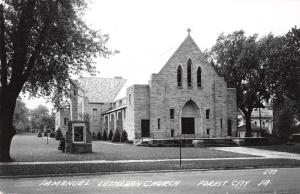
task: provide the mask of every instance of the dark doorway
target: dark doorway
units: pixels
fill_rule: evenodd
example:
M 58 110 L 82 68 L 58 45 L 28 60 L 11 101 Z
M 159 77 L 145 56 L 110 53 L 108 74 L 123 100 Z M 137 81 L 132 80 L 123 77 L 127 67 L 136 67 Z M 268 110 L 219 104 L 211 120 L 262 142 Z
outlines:
M 150 137 L 150 124 L 149 120 L 141 120 L 141 136 L 144 137 Z
M 182 118 L 182 134 L 194 134 L 195 132 L 195 120 L 194 118 L 190 118 L 184 117 L 186 118 Z

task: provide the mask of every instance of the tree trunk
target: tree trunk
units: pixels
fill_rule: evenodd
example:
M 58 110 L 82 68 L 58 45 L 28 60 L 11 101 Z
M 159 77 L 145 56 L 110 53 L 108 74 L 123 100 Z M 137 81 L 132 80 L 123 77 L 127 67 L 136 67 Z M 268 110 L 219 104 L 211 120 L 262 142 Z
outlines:
M 13 120 L 14 111 L 17 97 L 14 95 L 10 95 L 9 93 L 5 93 L 0 91 L 0 162 L 4 162 L 11 161 L 10 153 L 10 149 L 11 141 L 16 132 L 12 124 Z
M 251 114 L 252 113 L 248 114 L 249 113 L 245 114 L 246 129 L 246 137 L 251 137 L 252 136 L 251 131 Z

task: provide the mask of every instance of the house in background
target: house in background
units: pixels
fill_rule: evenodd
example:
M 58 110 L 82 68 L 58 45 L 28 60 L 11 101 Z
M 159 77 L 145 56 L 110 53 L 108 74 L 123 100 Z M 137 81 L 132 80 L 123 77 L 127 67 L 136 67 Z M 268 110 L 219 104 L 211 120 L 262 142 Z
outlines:
M 96 133 L 106 131 L 126 130 L 128 134 L 128 139 L 132 140 L 144 138 L 155 138 L 160 139 L 178 137 L 217 138 L 237 136 L 237 117 L 236 90 L 233 88 L 228 88 L 224 78 L 220 76 L 206 58 L 190 35 L 190 31 L 188 31 L 188 35 L 162 68 L 159 73 L 152 74 L 149 84 L 134 84 L 122 78 L 101 78 L 95 77 L 85 78 L 81 78 L 72 84 L 70 115 L 70 120 L 84 120 L 89 121 L 91 131 Z
M 273 130 L 273 111 L 270 106 L 265 108 L 261 108 L 259 112 L 259 109 L 257 108 L 253 109 L 253 111 L 251 114 L 251 126 L 252 133 L 251 131 L 252 137 L 261 137 L 264 130 L 271 134 Z M 241 111 L 239 111 L 238 114 L 238 121 L 239 119 L 238 128 L 238 137 L 245 137 L 246 131 L 245 120 Z M 260 125 L 261 122 L 261 127 Z

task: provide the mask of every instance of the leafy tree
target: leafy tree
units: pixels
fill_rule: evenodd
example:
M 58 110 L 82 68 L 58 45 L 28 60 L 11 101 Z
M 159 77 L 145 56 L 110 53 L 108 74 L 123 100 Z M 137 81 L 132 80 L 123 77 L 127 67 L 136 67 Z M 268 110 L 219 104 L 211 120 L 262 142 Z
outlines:
M 56 140 L 60 140 L 64 137 L 63 136 L 62 132 L 60 128 L 58 128 L 56 132 Z
M 120 142 L 120 135 L 121 137 L 119 130 L 115 130 L 113 133 L 111 141 L 114 142 Z
M 105 141 L 107 140 L 107 134 L 106 130 L 103 131 L 102 140 Z
M 99 32 L 91 29 L 83 22 L 81 18 L 87 6 L 86 0 L 7 0 L 0 5 L 0 95 L 0 161 L 10 161 L 10 156 L 9 152 L 12 137 L 14 136 L 15 132 L 12 126 L 14 111 L 16 105 L 16 101 L 21 91 L 28 92 L 34 96 L 50 96 L 57 107 L 62 100 L 64 95 L 68 95 L 68 81 L 71 75 L 79 74 L 83 71 L 91 73 L 95 73 L 95 67 L 93 64 L 93 58 L 98 56 L 106 57 L 115 52 L 109 50 L 106 46 L 108 39 L 108 35 L 103 35 Z
M 288 134 L 292 134 L 294 126 L 292 120 L 295 118 L 300 116 L 300 29 L 294 26 L 288 33 L 283 36 L 269 38 L 269 45 L 267 50 L 266 48 L 267 54 L 266 66 L 267 68 L 267 79 L 269 88 L 273 95 L 274 119 L 274 129 L 277 135 L 286 140 Z
M 256 34 L 246 37 L 244 31 L 240 30 L 227 35 L 221 34 L 218 38 L 216 43 L 207 54 L 211 63 L 215 66 L 218 72 L 225 78 L 228 87 L 236 88 L 237 98 L 237 106 L 244 114 L 246 122 L 246 135 L 247 137 L 251 136 L 251 114 L 254 108 L 263 106 L 262 101 L 268 101 L 270 97 L 266 82 L 266 73 L 263 55 L 266 47 L 264 39 L 259 41 Z
M 32 127 L 31 126 L 29 119 L 29 110 L 26 106 L 25 104 L 21 99 L 17 99 L 16 104 L 15 110 L 14 112 L 13 125 L 15 126 L 16 130 L 21 132 L 22 131 L 28 130 Z
M 31 123 L 34 128 L 42 129 L 46 128 L 50 128 L 53 121 L 50 120 L 53 119 L 52 116 L 49 115 L 49 110 L 46 106 L 42 105 L 39 105 L 39 106 L 31 111 Z
M 127 142 L 128 140 L 128 135 L 126 131 L 127 130 L 122 130 L 121 135 L 120 142 Z

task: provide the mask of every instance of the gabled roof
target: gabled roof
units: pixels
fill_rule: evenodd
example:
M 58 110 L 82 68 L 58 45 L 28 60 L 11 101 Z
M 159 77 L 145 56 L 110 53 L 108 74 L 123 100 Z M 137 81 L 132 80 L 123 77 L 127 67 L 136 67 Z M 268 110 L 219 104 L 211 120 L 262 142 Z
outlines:
M 78 79 L 79 89 L 83 92 L 85 97 L 87 97 L 90 103 L 109 103 L 113 102 L 113 101 L 123 86 L 125 84 L 126 80 L 120 77 L 110 78 L 90 77 L 83 77 Z
M 171 56 L 166 63 L 167 65 L 169 62 L 174 56 L 179 54 L 180 52 L 188 50 L 192 51 L 193 53 L 197 53 L 203 57 L 204 58 L 205 58 L 204 54 L 203 54 L 198 46 L 194 40 L 189 33 L 186 38 L 184 40 Z M 159 71 L 161 72 L 164 68 L 164 67 Z
M 134 85 L 134 84 L 133 80 L 127 80 L 126 78 L 125 82 L 126 82 L 122 87 L 116 96 L 113 101 L 116 101 L 126 97 L 127 89 L 129 87 L 133 85 Z

